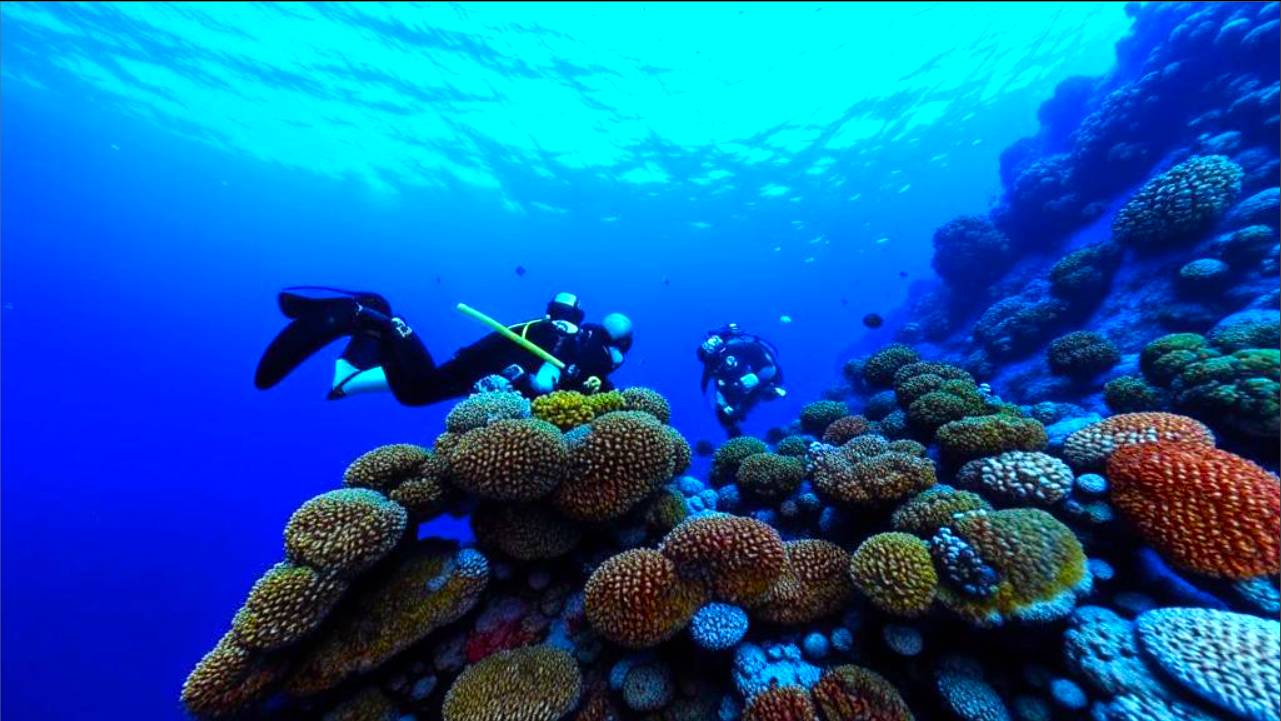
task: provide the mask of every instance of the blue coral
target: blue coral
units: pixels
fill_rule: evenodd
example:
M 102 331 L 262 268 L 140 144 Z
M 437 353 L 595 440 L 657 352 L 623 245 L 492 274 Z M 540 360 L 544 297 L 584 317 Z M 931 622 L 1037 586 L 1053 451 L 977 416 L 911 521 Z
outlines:
M 934 270 L 950 285 L 960 288 L 979 287 L 1001 276 L 1013 261 L 1011 244 L 1008 237 L 983 216 L 968 215 L 954 218 L 938 228 L 933 237 L 934 253 L 932 263 Z
M 731 604 L 714 602 L 705 605 L 694 614 L 689 626 L 691 637 L 699 647 L 713 651 L 726 650 L 736 645 L 743 639 L 749 627 L 748 614 L 741 608 Z
M 773 686 L 798 686 L 809 689 L 817 683 L 821 674 L 820 668 L 804 660 L 797 644 L 768 644 L 764 646 L 753 643 L 743 643 L 736 650 L 732 674 L 735 684 L 743 698 L 747 699 Z
M 1281 717 L 1281 632 L 1281 622 L 1248 615 L 1206 609 L 1184 608 L 1162 608 L 1149 611 L 1136 618 L 1136 627 L 1144 657 L 1158 667 L 1187 691 L 1239 717 L 1259 721 L 1278 721 Z

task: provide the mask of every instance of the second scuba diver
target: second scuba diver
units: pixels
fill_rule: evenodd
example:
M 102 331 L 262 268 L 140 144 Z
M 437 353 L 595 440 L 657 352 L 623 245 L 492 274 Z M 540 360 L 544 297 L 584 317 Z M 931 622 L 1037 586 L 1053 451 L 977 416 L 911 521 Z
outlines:
M 259 362 L 254 383 L 260 389 L 271 388 L 314 353 L 341 337 L 350 338 L 336 365 L 329 400 L 357 393 L 389 390 L 402 405 L 419 406 L 466 395 L 482 380 L 498 374 L 526 397 L 535 397 L 561 388 L 591 392 L 613 388 L 608 377 L 622 362 L 632 343 L 632 322 L 619 312 L 606 315 L 599 324 L 583 323 L 585 315 L 573 293 L 559 293 L 550 301 L 543 317 L 507 328 L 522 340 L 515 342 L 496 331 L 457 351 L 451 359 L 437 366 L 418 334 L 400 316 L 393 315 L 389 303 L 378 294 L 309 286 L 287 288 L 278 295 L 278 305 L 290 323 L 272 340 Z M 533 344 L 562 363 L 551 363 L 520 344 Z
M 731 438 L 742 434 L 739 425 L 746 417 L 748 411 L 762 400 L 771 400 L 785 396 L 787 391 L 782 387 L 782 371 L 777 361 L 778 352 L 770 343 L 754 335 L 743 333 L 737 324 L 731 323 L 711 332 L 698 349 L 697 354 L 703 365 L 701 388 L 706 393 L 709 382 L 715 380 L 716 418 Z

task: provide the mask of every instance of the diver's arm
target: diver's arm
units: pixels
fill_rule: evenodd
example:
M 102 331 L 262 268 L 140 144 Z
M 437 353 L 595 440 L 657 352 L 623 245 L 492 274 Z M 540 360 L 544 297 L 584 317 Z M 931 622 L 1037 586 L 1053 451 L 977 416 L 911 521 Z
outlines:
M 559 387 L 562 376 L 560 369 L 548 362 L 544 362 L 534 374 L 528 376 L 530 389 L 536 394 L 541 395 L 548 394 Z

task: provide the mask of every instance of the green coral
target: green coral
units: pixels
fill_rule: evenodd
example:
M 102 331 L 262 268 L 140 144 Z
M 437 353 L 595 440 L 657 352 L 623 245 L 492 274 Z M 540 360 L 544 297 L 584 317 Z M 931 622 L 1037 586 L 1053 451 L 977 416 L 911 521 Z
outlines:
M 915 350 L 908 346 L 900 344 L 891 344 L 878 351 L 868 358 L 863 367 L 863 378 L 871 385 L 875 387 L 887 387 L 893 385 L 896 372 L 903 366 L 919 361 L 919 356 Z
M 1076 331 L 1057 338 L 1050 343 L 1047 352 L 1047 362 L 1052 373 L 1075 378 L 1089 378 L 1110 368 L 1120 362 L 1120 354 L 1115 345 L 1100 334 L 1089 331 Z
M 1169 400 L 1168 395 L 1162 390 L 1150 384 L 1140 377 L 1131 375 L 1116 377 L 1106 383 L 1104 391 L 1104 399 L 1109 409 L 1117 414 L 1163 410 L 1168 406 Z
M 936 389 L 921 396 L 911 402 L 907 409 L 908 424 L 918 433 L 927 438 L 932 436 L 937 429 L 946 423 L 970 416 L 987 414 L 991 410 L 984 398 L 972 381 L 964 380 L 943 380 Z M 907 384 L 927 378 L 939 378 L 929 374 L 908 379 Z
M 1142 351 L 1140 357 L 1140 368 L 1145 378 L 1157 386 L 1165 387 L 1181 374 L 1184 368 L 1189 364 L 1217 356 L 1221 354 L 1209 345 L 1202 335 L 1191 333 L 1177 333 L 1161 337 L 1149 343 Z
M 747 457 L 740 464 L 736 475 L 738 486 L 745 492 L 761 499 L 770 500 L 781 498 L 793 492 L 799 486 L 805 475 L 805 464 L 800 458 L 769 453 L 759 453 Z
M 1243 349 L 1229 355 L 1206 359 L 1186 365 L 1175 384 L 1177 404 L 1181 409 L 1218 427 L 1231 429 L 1248 436 L 1276 438 L 1281 429 L 1281 409 L 1278 402 L 1281 386 L 1281 352 L 1276 349 Z
M 935 433 L 941 456 L 945 462 L 958 465 L 977 458 L 994 455 L 1013 450 L 1035 451 L 1044 449 L 1049 441 L 1044 427 L 1039 421 L 1003 414 L 984 416 L 973 416 L 945 424 Z
M 1082 545 L 1070 529 L 1048 513 L 1038 509 L 1019 508 L 997 511 L 972 511 L 955 517 L 948 528 L 996 571 L 999 580 L 990 594 L 979 596 L 955 591 L 945 583 L 939 587 L 939 598 L 950 610 L 971 623 L 980 626 L 998 625 L 1010 619 L 1033 623 L 1051 621 L 1067 615 L 1074 607 L 1077 596 L 1087 594 L 1093 584 Z
M 716 451 L 713 458 L 710 476 L 714 484 L 721 485 L 731 482 L 735 479 L 739 466 L 743 460 L 752 455 L 768 452 L 768 447 L 764 442 L 754 437 L 748 436 L 741 436 L 729 440 Z
M 1057 296 L 1067 300 L 1081 300 L 1101 296 L 1106 290 L 1121 259 L 1121 248 L 1114 243 L 1106 242 L 1088 246 L 1074 251 L 1061 259 L 1050 270 L 1051 291 Z
M 1223 156 L 1214 155 L 1191 158 L 1143 185 L 1117 214 L 1112 225 L 1113 236 L 1120 244 L 1141 249 L 1155 249 L 1194 242 L 1209 228 L 1235 200 L 1240 192 L 1243 172 L 1240 166 Z
M 974 510 L 991 510 L 991 505 L 978 494 L 969 491 L 959 490 L 947 485 L 936 485 L 910 498 L 895 510 L 891 517 L 891 525 L 895 530 L 909 533 L 924 537 L 930 537 L 941 527 L 949 524 L 956 514 Z
M 1259 311 L 1249 311 L 1238 314 L 1226 319 L 1207 335 L 1207 341 L 1224 352 L 1231 352 L 1248 348 L 1275 348 L 1281 345 L 1281 326 L 1278 322 L 1277 310 L 1263 312 Z
M 777 454 L 788 456 L 803 457 L 807 452 L 812 439 L 799 435 L 792 435 L 784 438 L 777 443 L 775 450 Z
M 632 387 L 622 390 L 621 396 L 627 410 L 643 411 L 652 415 L 662 423 L 668 423 L 671 415 L 670 406 L 665 398 L 657 392 L 651 389 L 643 387 Z
M 821 436 L 828 426 L 834 421 L 847 415 L 849 411 L 843 402 L 829 400 L 820 400 L 805 405 L 800 414 L 800 423 L 803 430 L 807 433 L 817 436 Z

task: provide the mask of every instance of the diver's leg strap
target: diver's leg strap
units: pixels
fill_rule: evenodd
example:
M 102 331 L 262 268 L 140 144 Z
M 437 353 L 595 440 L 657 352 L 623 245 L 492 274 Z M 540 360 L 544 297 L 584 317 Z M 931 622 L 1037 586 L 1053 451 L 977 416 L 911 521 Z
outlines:
M 354 366 L 345 359 L 341 358 L 336 361 L 332 390 L 328 398 L 335 399 L 357 394 L 387 391 L 389 387 L 386 375 L 383 369 L 379 366 L 363 369 Z

